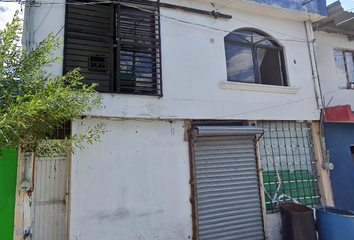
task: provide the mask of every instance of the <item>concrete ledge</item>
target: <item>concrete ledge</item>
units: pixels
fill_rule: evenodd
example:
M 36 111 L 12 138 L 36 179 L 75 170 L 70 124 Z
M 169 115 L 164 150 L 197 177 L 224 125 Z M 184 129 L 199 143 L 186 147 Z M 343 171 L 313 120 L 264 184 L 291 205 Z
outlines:
M 264 92 L 272 93 L 289 94 L 293 94 L 293 95 L 297 94 L 300 89 L 301 88 L 297 88 L 282 86 L 269 85 L 261 84 L 241 83 L 237 82 L 223 81 L 224 82 L 220 82 L 220 87 L 221 89 L 225 89 L 243 91 Z

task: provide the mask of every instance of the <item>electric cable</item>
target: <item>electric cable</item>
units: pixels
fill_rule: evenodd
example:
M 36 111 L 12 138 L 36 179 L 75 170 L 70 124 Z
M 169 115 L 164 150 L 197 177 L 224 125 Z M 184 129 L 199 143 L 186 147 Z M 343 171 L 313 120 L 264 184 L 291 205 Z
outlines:
M 154 14 L 164 18 L 187 24 L 193 25 L 201 27 L 211 29 L 209 30 L 220 31 L 226 33 L 233 33 L 234 30 L 231 31 L 213 27 L 180 19 L 164 15 L 133 5 L 127 4 L 120 2 L 114 2 L 120 4 L 135 8 L 140 10 L 152 13 L 153 12 Z M 285 39 L 269 37 L 268 39 L 270 40 L 279 41 L 296 42 L 301 43 L 307 43 L 307 40 L 271 29 L 239 19 L 234 17 L 231 18 L 234 20 L 239 21 L 258 28 L 264 29 L 268 31 L 272 32 L 288 37 L 293 38 L 291 39 Z M 57 5 L 91 5 L 110 4 L 113 2 L 111 1 L 102 1 L 98 2 L 71 2 L 67 3 L 49 2 L 42 2 L 39 4 L 44 5 L 48 5 L 46 4 L 52 5 L 56 4 Z M 336 48 L 338 46 L 327 44 L 317 42 L 317 44 Z M 6 0 L 0 0 L 0 2 L 12 2 L 16 3 L 14 1 Z M 18 1 L 17 3 L 22 4 L 20 3 L 24 3 L 27 1 Z M 239 1 L 241 0 L 236 0 Z
M 44 21 L 48 15 L 51 10 L 53 6 L 54 5 L 52 4 L 51 4 L 49 9 L 46 14 L 37 28 L 34 32 L 33 34 L 35 34 L 41 26 Z M 53 2 L 54 4 L 55 0 L 53 0 Z
M 305 98 L 304 98 L 297 100 L 284 103 L 271 106 L 262 108 L 260 109 L 251 110 L 249 111 L 232 114 L 219 117 L 213 118 L 211 118 L 215 120 L 218 119 L 227 118 L 250 113 L 258 112 L 275 108 L 288 105 L 295 103 L 304 101 L 314 99 L 314 96 L 309 97 Z M 337 92 L 343 89 L 339 89 L 332 91 L 323 94 L 326 95 L 332 93 Z
M 131 7 L 147 12 L 152 13 L 161 17 L 179 22 L 193 25 L 209 29 L 226 33 L 233 33 L 233 31 L 230 31 L 213 27 L 208 26 L 203 24 L 195 23 L 180 19 L 156 13 L 156 12 L 133 5 L 124 3 L 120 3 L 121 5 Z M 310 100 L 314 98 L 314 96 L 309 97 L 301 99 L 271 106 L 260 109 L 257 109 L 244 112 L 237 113 L 219 117 L 213 118 L 215 119 L 226 118 L 249 113 L 257 112 L 288 105 L 306 100 Z M 244 21 L 233 17 L 232 19 L 243 22 L 250 25 L 258 27 L 289 37 L 294 39 L 281 39 L 269 38 L 273 40 L 284 41 L 291 41 L 296 42 L 307 43 L 308 41 L 300 38 L 279 32 L 271 29 L 267 29 L 261 26 Z M 113 3 L 110 1 L 103 2 L 97 2 L 75 3 L 55 3 L 57 2 L 49 3 L 41 3 L 44 4 L 52 4 L 50 5 L 59 4 L 82 5 L 92 5 L 108 3 Z M 322 94 L 325 95 L 336 92 L 342 90 L 340 89 L 326 93 Z M 63 25 L 55 36 L 57 36 L 62 30 L 64 27 Z M 336 47 L 331 45 L 318 43 L 316 44 L 329 46 L 332 47 Z M 5 2 L 2 0 L 0 0 L 0 2 Z M 12 0 L 7 2 L 13 2 Z
M 238 1 L 242 1 L 240 0 L 235 0 L 231 2 L 221 6 L 221 7 L 215 9 L 218 10 L 219 10 L 225 7 L 234 3 Z

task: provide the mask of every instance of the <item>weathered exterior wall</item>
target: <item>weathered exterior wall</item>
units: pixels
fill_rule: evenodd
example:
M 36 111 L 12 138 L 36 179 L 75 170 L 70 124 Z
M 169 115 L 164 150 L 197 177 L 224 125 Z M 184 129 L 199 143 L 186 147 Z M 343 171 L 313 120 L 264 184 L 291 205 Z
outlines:
M 310 17 L 312 21 L 319 20 L 327 16 L 326 1 L 324 0 L 314 0 L 307 3 L 307 1 L 289 0 L 284 0 L 280 1 L 274 0 L 245 0 L 241 1 L 229 0 L 221 0 L 215 1 L 210 5 L 210 1 L 204 0 L 198 0 L 190 1 L 186 0 L 182 2 L 184 6 L 194 7 L 198 5 L 202 2 L 206 3 L 205 4 L 204 9 L 206 10 L 213 11 L 211 10 L 219 11 L 223 13 L 228 11 L 228 9 L 239 9 L 251 13 L 255 13 L 259 15 L 264 15 L 269 16 L 273 18 L 291 19 L 297 21 L 304 21 L 309 20 Z M 233 19 L 241 19 L 237 15 L 233 14 Z M 174 3 L 174 0 L 166 0 L 162 2 L 170 2 Z
M 277 39 L 285 48 L 286 63 L 290 87 L 301 88 L 296 95 L 288 94 L 220 89 L 219 83 L 227 80 L 226 64 L 223 38 L 227 33 L 167 19 L 161 18 L 162 38 L 162 68 L 164 98 L 104 94 L 104 109 L 99 112 L 93 112 L 92 115 L 114 116 L 136 118 L 182 118 L 205 119 L 240 119 L 299 120 L 315 120 L 319 118 L 314 94 L 314 90 L 307 44 L 299 39 L 306 40 L 306 35 L 303 22 L 276 19 L 269 17 L 251 14 L 234 10 L 232 14 L 249 23 L 232 20 L 215 19 L 201 15 L 196 15 L 184 12 L 161 8 L 161 14 L 190 22 L 194 22 L 215 28 L 230 31 L 244 27 L 253 27 L 257 29 L 264 30 Z M 210 43 L 210 39 L 214 39 L 214 43 Z M 205 5 L 198 5 L 203 9 Z
M 327 122 L 324 126 L 326 137 L 326 147 L 329 151 L 331 161 L 334 165 L 334 169 L 331 171 L 331 179 L 335 204 L 337 208 L 350 210 L 354 210 L 354 195 L 353 191 L 348 190 L 354 187 L 354 168 L 353 156 L 351 152 L 351 146 L 354 146 L 354 123 L 343 123 Z
M 17 164 L 17 170 L 16 189 L 15 200 L 16 198 L 15 207 L 15 214 L 14 225 L 13 240 L 22 240 L 25 234 L 29 234 L 32 233 L 33 222 L 32 219 L 32 194 L 28 194 L 27 192 L 20 191 L 19 188 L 21 181 L 25 179 L 26 163 L 25 157 L 24 153 L 19 153 Z M 29 162 L 27 170 L 28 178 L 29 182 L 33 182 L 32 176 L 33 166 L 33 155 L 32 155 Z
M 315 32 L 317 55 L 319 72 L 323 94 L 325 99 L 325 103 L 326 107 L 330 107 L 340 105 L 344 105 L 349 104 L 354 110 L 354 104 L 353 100 L 354 96 L 354 90 L 350 89 L 345 89 L 339 87 L 343 85 L 343 81 L 340 80 L 340 76 L 338 74 L 333 51 L 335 49 L 342 49 L 347 50 L 354 51 L 354 42 L 349 42 L 347 35 L 336 34 L 332 34 L 321 32 Z
M 281 218 L 280 213 L 274 213 L 270 214 L 266 214 L 266 220 L 268 224 L 268 228 L 264 230 L 266 230 L 267 231 L 269 240 L 280 240 L 282 239 L 281 232 Z
M 109 132 L 102 136 L 102 142 L 86 148 L 72 156 L 71 201 L 70 238 L 77 240 L 122 239 L 189 239 L 192 235 L 192 224 L 190 199 L 188 143 L 184 140 L 184 121 L 175 121 L 171 123 L 167 121 L 125 121 L 92 119 L 90 120 L 77 120 L 73 125 L 73 133 L 81 132 L 88 126 L 102 121 L 106 123 Z
M 17 153 L 16 149 L 8 150 L 10 149 L 4 149 L 0 158 L 0 190 L 1 194 L 0 201 L 0 231 L 2 239 L 11 239 L 13 235 L 14 227 L 14 219 L 15 197 L 16 182 L 17 164 Z
M 217 19 L 207 16 L 169 9 L 161 8 L 161 15 L 207 26 L 202 27 L 161 17 L 162 47 L 162 71 L 164 96 L 161 98 L 145 96 L 132 96 L 121 94 L 104 94 L 104 108 L 100 111 L 95 111 L 89 114 L 100 116 L 139 118 L 155 118 L 166 119 L 175 118 L 208 119 L 301 120 L 316 120 L 320 118 L 316 103 L 308 51 L 306 41 L 306 34 L 303 22 L 276 18 L 227 8 L 223 8 L 224 13 L 231 14 L 242 21 L 234 19 L 229 20 Z M 267 92 L 245 91 L 226 89 L 220 89 L 220 83 L 227 80 L 224 39 L 228 32 L 242 27 L 250 27 L 262 30 L 274 37 L 284 46 L 288 78 L 291 88 L 299 88 L 299 92 L 295 94 Z M 51 27 L 42 24 L 35 36 L 36 43 L 49 32 L 57 32 L 64 23 L 63 9 L 57 12 L 52 10 L 56 20 Z M 209 9 L 209 4 L 201 2 L 195 2 L 192 7 L 203 9 Z M 42 19 L 42 14 L 34 14 L 35 30 Z M 52 70 L 59 75 L 62 71 L 62 65 L 56 65 Z M 179 5 L 188 5 L 189 1 L 178 1 Z M 48 5 L 43 5 L 40 12 L 44 12 Z M 210 29 L 209 27 L 224 30 L 220 31 Z M 57 9 L 62 5 L 53 5 Z M 215 40 L 212 44 L 210 39 Z
M 249 0 L 249 1 L 267 5 L 275 7 L 283 8 L 291 10 L 309 13 L 316 14 L 324 16 L 327 16 L 326 1 L 324 0 L 318 0 L 312 1 L 307 4 L 303 4 L 307 2 L 308 1 L 288 0 L 284 0 L 280 1 L 276 0 Z

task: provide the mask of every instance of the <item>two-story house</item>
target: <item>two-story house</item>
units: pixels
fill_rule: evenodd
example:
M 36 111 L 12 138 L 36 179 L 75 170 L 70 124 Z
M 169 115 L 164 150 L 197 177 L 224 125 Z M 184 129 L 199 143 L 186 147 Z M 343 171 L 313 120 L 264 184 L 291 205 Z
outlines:
M 88 146 L 82 151 L 53 159 L 35 159 L 33 178 L 35 187 L 32 196 L 21 195 L 16 206 L 15 239 L 22 239 L 24 234 L 32 233 L 33 239 L 106 239 L 280 239 L 280 227 L 279 202 L 296 202 L 312 207 L 320 204 L 333 205 L 328 173 L 320 167 L 323 160 L 319 134 L 322 102 L 314 51 L 312 22 L 323 19 L 327 15 L 325 0 L 300 1 L 290 0 L 279 1 L 263 0 L 224 0 L 215 2 L 179 0 L 151 1 L 72 1 L 59 0 L 55 1 L 26 2 L 24 42 L 29 49 L 51 32 L 63 37 L 63 62 L 50 69 L 59 75 L 80 66 L 85 83 L 98 82 L 97 90 L 103 95 L 103 109 L 90 112 L 72 122 L 71 134 L 79 133 L 99 122 L 104 122 L 108 131 L 95 146 Z

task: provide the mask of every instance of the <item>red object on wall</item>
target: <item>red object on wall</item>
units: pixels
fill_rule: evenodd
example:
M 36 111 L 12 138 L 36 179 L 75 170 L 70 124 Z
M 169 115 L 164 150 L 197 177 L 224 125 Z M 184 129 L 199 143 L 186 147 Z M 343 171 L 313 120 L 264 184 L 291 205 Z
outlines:
M 349 105 L 342 105 L 344 106 L 329 107 L 325 108 L 325 114 L 327 123 L 328 122 L 354 122 L 354 115 L 351 109 L 351 106 Z

